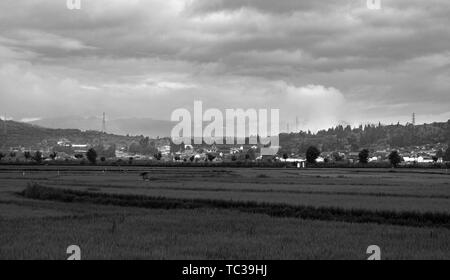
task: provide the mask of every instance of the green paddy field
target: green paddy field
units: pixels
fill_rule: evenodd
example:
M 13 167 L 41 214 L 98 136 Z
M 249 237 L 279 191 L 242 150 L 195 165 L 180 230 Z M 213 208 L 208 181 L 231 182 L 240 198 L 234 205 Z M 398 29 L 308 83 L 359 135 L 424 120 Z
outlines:
M 445 170 L 393 169 L 262 169 L 207 167 L 182 167 L 160 168 L 153 167 L 47 166 L 0 166 L 0 259 L 67 259 L 66 248 L 70 245 L 77 245 L 82 249 L 82 259 L 240 259 L 290 259 L 367 259 L 366 248 L 371 245 L 378 245 L 382 250 L 382 259 L 450 259 L 450 174 Z M 144 181 L 139 175 L 144 172 L 149 172 L 150 180 Z

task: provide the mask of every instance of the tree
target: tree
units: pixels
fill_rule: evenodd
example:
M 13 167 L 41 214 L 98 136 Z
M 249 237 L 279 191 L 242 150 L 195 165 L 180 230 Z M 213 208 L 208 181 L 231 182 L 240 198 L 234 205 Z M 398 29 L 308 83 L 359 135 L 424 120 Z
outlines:
M 155 145 L 155 142 L 153 141 L 148 137 L 142 137 L 139 141 L 138 143 L 133 143 L 129 146 L 128 151 L 131 153 L 137 154 L 152 155 L 157 154 L 158 150 Z M 111 149 L 110 153 L 111 155 L 113 151 L 115 157 L 115 147 L 114 147 L 112 148 Z M 105 156 L 112 157 L 114 156 L 107 155 Z
M 55 160 L 57 156 L 57 154 L 58 153 L 54 152 L 49 155 L 52 160 Z
M 32 158 L 31 153 L 29 151 L 25 151 L 27 152 L 24 152 L 24 156 L 26 160 L 28 160 Z
M 359 157 L 359 161 L 360 163 L 367 164 L 368 162 L 369 157 L 370 153 L 369 151 L 370 150 L 364 149 L 361 151 L 360 152 L 358 156 Z
M 312 146 L 308 148 L 306 154 L 306 158 L 308 163 L 312 164 L 316 163 L 317 158 L 320 156 L 321 152 L 314 146 Z
M 1 152 L 0 153 L 0 161 L 5 157 L 7 156 Z
M 444 152 L 441 148 L 438 152 L 437 150 L 436 156 L 438 159 L 443 158 L 444 158 L 445 153 Z
M 98 157 L 96 150 L 92 148 L 90 149 L 89 149 L 86 155 L 87 158 L 91 164 L 96 164 L 97 160 L 97 155 Z
M 344 160 L 344 156 L 342 156 L 339 152 L 335 152 L 333 153 L 332 154 L 333 160 L 337 162 L 343 161 Z
M 217 157 L 213 154 L 209 153 L 207 156 L 208 160 L 211 162 Z
M 446 161 L 450 161 L 450 146 L 446 151 L 443 158 L 444 160 L 444 161 L 448 162 Z
M 388 158 L 389 158 L 390 161 L 393 166 L 396 167 L 401 163 L 402 159 L 398 152 L 399 151 L 392 151 Z
M 132 143 L 128 148 L 128 152 L 135 154 L 140 153 L 141 149 L 140 145 L 136 143 Z
M 159 152 L 155 154 L 154 157 L 154 158 L 158 160 L 158 161 L 162 159 L 162 154 L 163 153 Z
M 248 159 L 249 160 L 253 161 L 256 160 L 256 150 L 252 148 L 251 148 L 247 151 Z
M 104 148 L 106 147 L 102 145 L 95 147 L 95 149 L 97 152 L 99 157 L 112 158 L 116 157 L 116 146 L 114 143 L 107 148 Z
M 31 158 L 38 163 L 41 163 L 43 159 L 42 153 L 40 151 L 36 151 L 33 157 Z

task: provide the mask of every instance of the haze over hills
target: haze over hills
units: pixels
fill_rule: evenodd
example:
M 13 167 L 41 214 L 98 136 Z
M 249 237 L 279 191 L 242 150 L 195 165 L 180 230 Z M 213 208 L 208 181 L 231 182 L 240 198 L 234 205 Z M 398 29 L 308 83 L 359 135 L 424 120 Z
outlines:
M 280 143 L 282 147 L 282 152 L 291 153 L 302 152 L 312 145 L 317 146 L 323 151 L 350 150 L 357 151 L 363 148 L 372 147 L 402 147 L 441 144 L 446 145 L 450 143 L 450 120 L 446 122 L 418 125 L 414 126 L 410 124 L 406 125 L 369 125 L 357 127 L 341 126 L 320 131 L 316 134 L 308 132 L 292 133 L 288 134 L 284 133 L 280 134 Z M 7 132 L 5 136 L 4 121 L 0 121 L 0 147 L 44 147 L 51 143 L 55 143 L 62 138 L 66 138 L 72 142 L 86 144 L 98 143 L 101 137 L 105 143 L 115 144 L 122 146 L 128 146 L 133 143 L 140 141 L 141 137 L 137 136 L 123 136 L 110 133 L 102 134 L 97 127 L 98 119 L 87 118 L 83 122 L 87 131 L 82 131 L 78 129 L 52 129 L 26 123 L 11 121 L 7 121 Z M 122 122 L 118 121 L 114 122 L 122 127 L 128 125 L 128 131 L 133 131 L 148 123 L 139 119 L 134 123 L 132 118 Z M 160 125 L 161 131 L 172 126 L 163 126 L 166 122 L 153 122 Z M 150 126 L 148 135 L 160 134 L 152 132 Z M 67 121 L 66 125 L 71 124 Z
M 134 136 L 141 135 L 147 136 L 151 138 L 162 137 L 166 137 L 170 136 L 170 133 L 173 126 L 173 123 L 169 121 L 156 120 L 149 118 L 123 118 L 121 119 L 107 119 L 106 130 L 109 133 L 120 135 L 130 135 Z M 65 117 L 55 118 L 48 118 L 27 122 L 30 124 L 53 129 L 79 129 L 85 131 L 91 130 L 100 131 L 102 130 L 102 117 L 91 117 L 69 116 Z
M 82 131 L 78 129 L 58 129 L 46 128 L 39 126 L 26 123 L 11 121 L 7 121 L 7 134 L 5 135 L 4 125 L 5 125 L 4 121 L 0 121 L 0 126 L 1 130 L 0 135 L 0 148 L 7 149 L 10 147 L 23 147 L 31 149 L 40 149 L 43 147 L 55 145 L 60 140 L 64 138 L 78 144 L 98 144 L 101 138 L 106 143 L 115 144 L 121 146 L 127 146 L 134 142 L 139 141 L 139 137 L 130 137 L 111 134 L 103 134 L 98 131 Z

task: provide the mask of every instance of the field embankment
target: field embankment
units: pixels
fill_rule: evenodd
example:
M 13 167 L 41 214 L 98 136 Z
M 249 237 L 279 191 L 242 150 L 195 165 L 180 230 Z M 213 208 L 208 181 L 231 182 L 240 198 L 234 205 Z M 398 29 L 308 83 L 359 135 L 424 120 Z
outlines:
M 20 194 L 27 198 L 57 201 L 69 203 L 71 202 L 121 206 L 126 207 L 138 207 L 152 209 L 197 209 L 201 208 L 224 209 L 236 210 L 247 213 L 266 214 L 273 217 L 296 218 L 315 220 L 334 221 L 338 221 L 354 223 L 372 223 L 419 227 L 442 227 L 450 229 L 450 214 L 438 213 L 401 212 L 385 211 L 372 211 L 360 209 L 349 209 L 303 206 L 294 206 L 286 204 L 276 204 L 249 202 L 218 200 L 196 199 L 182 199 L 159 197 L 150 197 L 146 196 L 113 194 L 78 191 L 45 187 L 37 184 L 31 184 Z

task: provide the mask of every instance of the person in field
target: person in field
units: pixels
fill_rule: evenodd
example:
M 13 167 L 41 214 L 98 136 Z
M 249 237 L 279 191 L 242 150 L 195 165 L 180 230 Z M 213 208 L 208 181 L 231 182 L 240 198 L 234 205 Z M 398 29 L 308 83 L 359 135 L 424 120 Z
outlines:
M 149 172 L 144 172 L 139 175 L 142 177 L 143 181 L 150 181 L 151 177 L 150 179 L 150 175 Z

